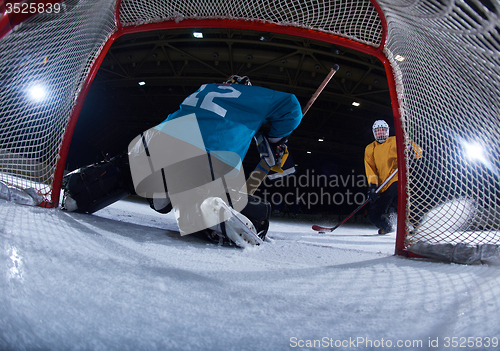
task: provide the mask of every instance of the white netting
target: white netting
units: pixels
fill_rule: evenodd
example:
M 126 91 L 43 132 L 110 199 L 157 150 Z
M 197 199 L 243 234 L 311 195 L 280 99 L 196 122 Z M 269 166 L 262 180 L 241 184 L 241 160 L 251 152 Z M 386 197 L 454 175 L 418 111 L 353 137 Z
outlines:
M 374 6 L 369 1 L 343 0 L 334 1 L 324 0 L 288 0 L 284 1 L 266 0 L 247 0 L 243 1 L 209 0 L 188 1 L 184 0 L 170 1 L 123 0 L 120 9 L 120 19 L 123 26 L 137 25 L 168 20 L 180 21 L 187 19 L 229 19 L 251 21 L 259 21 L 311 29 L 330 33 L 345 37 L 369 45 L 378 47 L 381 43 L 382 37 L 382 24 Z
M 470 1 L 455 1 L 447 5 L 440 1 L 413 2 L 401 1 L 399 5 L 392 1 L 383 2 L 382 6 L 388 23 L 388 41 L 386 45 L 386 52 L 398 75 L 399 95 L 405 135 L 423 148 L 423 157 L 417 160 L 407 159 L 407 168 L 409 204 L 407 211 L 407 232 L 406 245 L 412 245 L 418 242 L 464 244 L 500 244 L 500 123 L 500 4 L 495 2 Z M 403 62 L 396 60 L 397 55 L 404 58 Z
M 61 3 L 61 11 L 40 13 L 24 22 L 1 40 L 0 67 L 1 86 L 0 103 L 0 181 L 19 188 L 35 188 L 38 193 L 50 198 L 61 143 L 69 117 L 92 65 L 110 36 L 117 30 L 115 23 L 115 12 L 116 0 L 68 0 Z M 121 2 L 120 11 L 121 25 L 126 26 L 137 25 L 171 20 L 220 18 L 264 22 L 308 28 L 331 33 L 374 46 L 380 45 L 382 34 L 382 26 L 376 10 L 369 1 L 287 1 L 281 2 L 246 0 L 242 1 L 162 1 L 126 0 Z M 33 95 L 36 89 L 45 96 L 39 100 Z
M 87 76 L 94 60 L 111 34 L 115 31 L 114 16 L 115 0 L 98 1 L 88 0 L 68 0 L 61 4 L 60 11 L 44 12 L 25 21 L 0 41 L 0 168 L 0 180 L 18 188 L 35 188 L 38 193 L 49 197 L 62 138 L 67 123 L 83 83 Z
M 436 0 L 422 1 L 378 1 L 387 20 L 388 31 L 385 52 L 394 69 L 404 135 L 422 147 L 423 157 L 416 160 L 406 158 L 409 201 L 406 220 L 408 236 L 406 242 L 410 246 L 419 241 L 435 243 L 499 244 L 500 212 L 499 152 L 500 148 L 500 27 L 498 2 L 473 0 L 445 2 Z M 21 188 L 36 186 L 39 193 L 46 195 L 50 193 L 62 137 L 76 99 L 94 61 L 108 39 L 116 30 L 114 17 L 116 0 L 68 0 L 63 3 L 65 11 L 58 14 L 40 14 L 24 22 L 19 28 L 0 40 L 0 127 L 0 180 Z M 374 47 L 382 46 L 382 23 L 371 1 L 255 0 L 224 1 L 220 0 L 183 0 L 171 1 L 149 0 L 122 0 L 119 8 L 120 24 L 125 27 L 168 21 L 178 23 L 184 20 L 225 19 L 293 26 L 332 34 Z M 48 98 L 38 102 L 29 98 L 29 89 L 43 83 Z

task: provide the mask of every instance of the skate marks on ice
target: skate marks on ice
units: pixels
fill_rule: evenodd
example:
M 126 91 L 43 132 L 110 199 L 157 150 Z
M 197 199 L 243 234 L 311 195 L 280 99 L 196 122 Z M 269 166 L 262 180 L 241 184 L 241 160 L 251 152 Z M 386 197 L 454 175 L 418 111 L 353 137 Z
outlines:
M 335 248 L 354 250 L 362 249 L 368 252 L 394 255 L 395 234 L 377 235 L 377 228 L 368 224 L 360 225 L 346 224 L 329 235 L 318 234 L 311 230 L 311 222 L 275 218 L 271 218 L 270 228 L 268 234 L 268 239 L 259 247 L 254 250 L 268 250 L 268 245 L 277 245 L 281 242 L 291 242 Z M 139 199 L 132 198 L 120 201 L 93 214 L 100 217 L 162 229 L 167 229 L 172 237 L 177 240 L 189 240 L 189 236 L 178 238 L 179 234 L 174 215 L 171 213 L 164 215 L 151 210 L 147 204 Z M 208 247 L 217 247 L 217 245 L 196 239 L 199 243 Z
M 333 232 L 328 232 L 321 234 L 311 229 L 311 221 L 302 221 L 282 219 L 272 219 L 270 226 L 269 236 L 276 240 L 292 241 L 297 243 L 349 250 L 355 250 L 364 251 L 377 254 L 381 253 L 389 256 L 394 254 L 396 233 L 390 233 L 383 235 L 378 235 L 378 229 L 372 225 L 368 224 L 354 224 L 348 223 L 338 228 Z M 325 227 L 331 225 L 327 224 Z
M 404 259 L 375 251 L 370 238 L 353 235 L 352 242 L 348 236 L 360 229 L 345 227 L 341 238 L 329 237 L 330 242 L 310 233 L 310 222 L 303 228 L 295 223 L 273 223 L 270 240 L 259 246 L 245 249 L 227 248 L 198 241 L 187 241 L 175 232 L 159 227 L 170 226 L 168 216 L 157 222 L 140 216 L 147 224 L 128 223 L 124 220 L 138 221 L 131 211 L 110 208 L 106 216 L 120 215 L 122 221 L 112 220 L 103 215 L 77 215 L 64 212 L 0 202 L 0 265 L 3 269 L 0 278 L 0 349 L 46 349 L 57 350 L 80 349 L 133 350 L 282 350 L 290 348 L 290 339 L 320 339 L 326 336 L 341 340 L 362 336 L 374 340 L 418 340 L 455 335 L 490 337 L 497 334 L 500 321 L 500 272 L 488 266 L 462 266 Z M 215 326 L 225 326 L 222 335 Z

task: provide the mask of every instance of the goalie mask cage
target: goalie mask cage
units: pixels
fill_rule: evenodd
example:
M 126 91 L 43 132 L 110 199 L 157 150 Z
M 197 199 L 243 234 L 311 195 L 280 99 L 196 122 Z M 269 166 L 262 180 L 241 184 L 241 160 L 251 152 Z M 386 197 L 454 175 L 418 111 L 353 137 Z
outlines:
M 440 1 L 298 0 L 196 0 L 163 1 L 159 0 L 96 0 L 36 1 L 61 11 L 41 11 L 35 14 L 7 13 L 8 3 L 29 4 L 35 1 L 5 1 L 0 24 L 0 182 L 4 190 L 17 189 L 41 196 L 42 206 L 58 206 L 65 163 L 74 127 L 87 92 L 108 49 L 116 38 L 128 33 L 169 28 L 237 28 L 282 33 L 325 41 L 371 54 L 383 62 L 389 83 L 398 145 L 400 190 L 396 253 L 440 257 L 450 261 L 468 263 L 483 261 L 497 252 L 500 241 L 500 144 L 500 4 L 495 0 Z M 413 142 L 421 148 L 423 156 L 414 160 Z M 37 96 L 35 92 L 43 86 L 44 96 Z

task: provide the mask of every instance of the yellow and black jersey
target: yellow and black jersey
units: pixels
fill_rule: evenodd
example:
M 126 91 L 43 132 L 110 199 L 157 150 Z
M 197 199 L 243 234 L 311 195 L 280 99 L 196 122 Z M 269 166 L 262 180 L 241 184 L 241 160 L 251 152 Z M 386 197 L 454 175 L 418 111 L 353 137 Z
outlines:
M 366 176 L 369 184 L 374 184 L 378 187 L 398 168 L 397 159 L 396 137 L 391 135 L 383 144 L 375 141 L 368 145 L 365 149 L 365 155 L 364 159 Z M 382 188 L 380 192 L 384 192 L 391 184 L 398 180 L 398 174 L 395 174 L 393 178 Z
M 364 159 L 366 176 L 367 176 L 369 184 L 374 184 L 378 187 L 398 168 L 397 157 L 396 136 L 391 136 L 382 144 L 376 141 L 373 142 L 365 148 L 365 155 Z M 415 158 L 422 158 L 422 149 L 415 143 L 411 140 L 408 139 L 408 149 L 413 150 Z M 398 180 L 398 174 L 395 174 L 393 178 L 382 188 L 380 192 L 384 192 L 391 184 Z

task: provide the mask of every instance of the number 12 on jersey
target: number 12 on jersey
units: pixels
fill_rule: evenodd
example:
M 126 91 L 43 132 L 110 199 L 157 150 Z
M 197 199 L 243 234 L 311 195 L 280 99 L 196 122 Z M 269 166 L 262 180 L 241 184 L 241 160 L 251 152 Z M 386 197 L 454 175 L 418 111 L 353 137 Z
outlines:
M 207 84 L 201 86 L 199 90 L 189 96 L 183 101 L 182 105 L 186 105 L 194 107 L 198 105 L 200 98 L 201 98 L 201 103 L 199 107 L 206 110 L 213 112 L 221 116 L 221 117 L 225 117 L 227 110 L 213 101 L 214 98 L 238 98 L 242 93 L 231 86 L 227 85 L 216 86 L 221 90 L 220 92 L 216 91 L 212 91 L 207 93 L 204 97 L 198 97 L 201 93 L 201 96 Z

